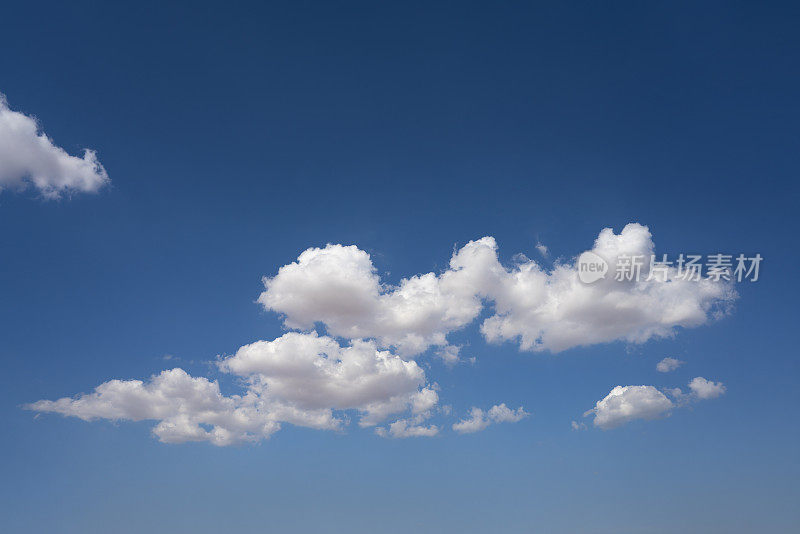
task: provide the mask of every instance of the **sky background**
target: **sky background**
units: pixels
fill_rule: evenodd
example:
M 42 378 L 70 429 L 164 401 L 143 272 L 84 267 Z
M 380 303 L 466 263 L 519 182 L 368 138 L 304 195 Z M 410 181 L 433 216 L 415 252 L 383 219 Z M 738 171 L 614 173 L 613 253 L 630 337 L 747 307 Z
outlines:
M 0 193 L 0 403 L 5 437 L 0 442 L 0 529 L 10 532 L 449 532 L 789 532 L 798 525 L 797 327 L 798 265 L 797 237 L 800 9 L 779 3 L 568 3 L 561 5 L 273 2 L 267 4 L 18 2 L 5 6 L 0 21 L 0 89 L 13 109 L 37 116 L 46 134 L 72 154 L 95 148 L 112 181 L 102 192 L 54 201 L 41 200 L 35 191 Z M 169 445 L 152 438 L 150 422 L 95 423 L 23 411 L 22 404 L 87 392 L 111 378 L 143 378 L 174 366 L 232 384 L 208 363 L 246 343 L 283 334 L 279 318 L 256 305 L 262 282 L 308 247 L 352 243 L 367 251 L 386 281 L 446 268 L 454 247 L 489 234 L 497 239 L 504 262 L 521 252 L 535 258 L 537 241 L 565 260 L 589 248 L 602 228 L 620 230 L 628 221 L 649 225 L 658 253 L 759 253 L 765 257 L 759 282 L 740 285 L 734 313 L 720 321 L 642 345 L 608 344 L 551 353 L 521 353 L 515 344 L 488 345 L 474 323 L 452 336 L 477 363 L 448 368 L 434 358 L 420 359 L 459 418 L 472 406 L 523 405 L 532 417 L 469 436 L 446 432 L 434 438 L 386 440 L 352 423 L 344 435 L 287 426 L 261 444 L 220 448 L 204 443 Z M 728 394 L 657 421 L 637 422 L 612 430 L 571 431 L 570 424 L 617 385 L 683 386 L 695 375 L 723 381 Z M 688 362 L 672 374 L 657 373 L 654 365 L 668 355 Z

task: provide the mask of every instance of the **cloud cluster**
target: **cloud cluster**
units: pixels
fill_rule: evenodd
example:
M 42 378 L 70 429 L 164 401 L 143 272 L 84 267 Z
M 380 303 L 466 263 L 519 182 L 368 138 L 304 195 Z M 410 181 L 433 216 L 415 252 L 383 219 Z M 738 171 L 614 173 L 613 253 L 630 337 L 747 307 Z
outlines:
M 508 268 L 500 263 L 494 238 L 486 237 L 470 242 L 454 252 L 445 272 L 414 275 L 393 286 L 381 281 L 368 253 L 355 247 L 335 244 L 305 250 L 296 260 L 264 279 L 264 290 L 257 300 L 267 309 L 280 313 L 287 328 L 295 330 L 271 341 L 257 341 L 218 361 L 218 370 L 236 378 L 242 389 L 239 395 L 223 396 L 217 383 L 173 368 L 148 380 L 112 380 L 97 387 L 93 393 L 26 405 L 29 409 L 85 419 L 156 420 L 153 432 L 163 442 L 208 441 L 219 446 L 267 438 L 284 423 L 325 430 L 342 430 L 354 415 L 361 427 L 373 427 L 380 436 L 399 438 L 437 435 L 441 427 L 428 423 L 439 402 L 436 384 L 430 383 L 415 357 L 432 347 L 447 365 L 459 361 L 459 347 L 449 343 L 447 335 L 486 315 L 480 329 L 488 342 L 515 341 L 522 350 L 556 352 L 579 346 L 623 340 L 632 343 L 673 335 L 677 328 L 702 325 L 726 310 L 736 296 L 728 282 L 680 281 L 671 270 L 662 278 L 648 278 L 646 267 L 640 281 L 619 282 L 607 278 L 589 286 L 579 281 L 574 263 L 558 263 L 551 271 L 524 257 Z M 678 404 L 722 395 L 725 386 L 697 377 L 689 385 L 690 393 L 672 389 L 673 401 L 652 386 L 617 386 L 587 414 L 594 414 L 594 426 L 610 429 L 635 419 L 652 419 L 666 415 Z M 601 231 L 591 251 L 609 261 L 621 255 L 650 255 L 655 248 L 648 228 L 630 223 L 617 235 L 610 228 Z M 451 429 L 460 433 L 478 432 L 493 423 L 516 422 L 529 415 L 520 407 L 514 411 L 501 403 L 486 411 L 476 407 Z M 660 368 L 678 365 L 670 358 L 659 363 Z M 327 335 L 318 335 L 314 327 L 323 324 Z
M 69 155 L 65 150 L 53 144 L 52 140 L 40 131 L 35 119 L 22 113 L 10 109 L 4 96 L 0 93 L 0 189 L 9 188 L 23 189 L 29 185 L 33 186 L 46 198 L 59 198 L 63 193 L 78 192 L 95 192 L 109 181 L 106 171 L 100 163 L 94 151 L 86 149 L 82 157 Z
M 523 407 L 520 407 L 515 410 L 510 409 L 504 403 L 502 404 L 493 406 L 488 412 L 476 407 L 471 408 L 469 416 L 452 425 L 453 430 L 461 434 L 478 432 L 484 430 L 493 423 L 513 422 L 517 422 L 530 415 L 530 414 L 524 411 Z
M 696 377 L 690 381 L 689 386 L 692 394 L 685 394 L 678 388 L 667 390 L 668 394 L 674 398 L 674 402 L 666 395 L 653 386 L 642 385 L 622 386 L 615 386 L 606 397 L 596 403 L 594 408 L 586 412 L 584 416 L 594 415 L 593 425 L 605 430 L 613 429 L 635 420 L 652 420 L 670 415 L 671 411 L 676 407 L 686 406 L 690 401 L 711 399 L 718 397 L 726 392 L 723 383 L 709 381 L 702 377 Z M 579 424 L 573 421 L 573 429 L 579 429 Z
M 447 362 L 457 360 L 457 354 L 448 343 L 446 335 L 474 321 L 488 304 L 494 312 L 481 324 L 481 331 L 488 342 L 516 341 L 522 350 L 559 352 L 574 347 L 617 341 L 640 343 L 656 338 L 673 336 L 677 328 L 697 327 L 726 312 L 737 295 L 729 282 L 708 280 L 692 281 L 680 279 L 674 267 L 657 277 L 649 277 L 649 265 L 643 266 L 641 280 L 620 282 L 610 277 L 590 285 L 580 282 L 574 262 L 558 264 L 549 272 L 527 258 L 508 268 L 499 261 L 496 241 L 491 236 L 470 242 L 453 254 L 448 269 L 440 274 L 426 273 L 401 280 L 397 287 L 382 283 L 368 254 L 354 246 L 330 245 L 305 250 L 295 262 L 281 267 L 275 276 L 264 279 L 265 289 L 258 301 L 267 309 L 283 315 L 285 327 L 308 331 L 321 322 L 332 336 L 375 339 L 382 348 L 395 348 L 403 357 L 412 357 L 436 345 Z M 601 231 L 591 251 L 613 263 L 622 255 L 650 257 L 655 249 L 648 227 L 632 223 L 616 235 L 610 227 Z
M 201 377 L 192 377 L 180 369 L 165 371 L 145 383 L 138 380 L 112 380 L 97 387 L 93 393 L 54 401 L 42 400 L 26 406 L 30 410 L 58 413 L 83 419 L 142 420 L 158 420 L 153 432 L 163 442 L 209 441 L 219 446 L 266 438 L 279 429 L 281 422 L 318 429 L 337 430 L 346 425 L 346 412 L 351 410 L 359 414 L 361 426 L 374 426 L 394 414 L 408 411 L 415 416 L 428 413 L 438 403 L 438 393 L 427 385 L 424 372 L 414 361 L 406 361 L 389 352 L 377 350 L 373 342 L 357 340 L 344 348 L 331 338 L 314 334 L 288 333 L 274 341 L 260 341 L 240 348 L 234 355 L 219 362 L 220 369 L 242 378 L 244 387 L 243 395 L 223 396 L 217 383 Z M 404 428 L 403 432 L 413 432 L 414 428 Z

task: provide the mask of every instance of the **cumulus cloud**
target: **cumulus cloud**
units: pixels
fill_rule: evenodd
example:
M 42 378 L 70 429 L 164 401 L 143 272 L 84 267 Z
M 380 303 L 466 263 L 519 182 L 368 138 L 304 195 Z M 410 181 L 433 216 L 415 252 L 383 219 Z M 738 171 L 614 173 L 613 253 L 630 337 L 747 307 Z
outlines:
M 434 345 L 447 347 L 446 335 L 473 321 L 481 311 L 482 304 L 474 289 L 481 284 L 479 278 L 485 274 L 486 264 L 494 259 L 494 239 L 485 238 L 476 242 L 471 242 L 454 255 L 450 262 L 451 268 L 439 276 L 432 273 L 418 275 L 402 280 L 398 286 L 389 286 L 382 283 L 368 254 L 354 246 L 328 245 L 323 248 L 310 248 L 303 252 L 295 262 L 280 268 L 274 277 L 264 279 L 265 290 L 258 299 L 265 308 L 283 314 L 285 327 L 308 331 L 318 322 L 324 323 L 331 335 L 347 338 L 374 338 L 384 347 L 395 347 L 403 356 L 413 356 Z M 444 353 L 445 359 L 457 357 L 457 351 L 449 350 Z
M 702 377 L 694 377 L 689 383 L 689 388 L 694 395 L 699 399 L 711 399 L 716 398 L 722 395 L 726 392 L 725 386 L 720 382 L 716 382 L 710 381 Z
M 665 358 L 658 362 L 656 366 L 657 371 L 664 373 L 667 373 L 675 370 L 686 362 L 673 358 L 669 357 L 665 357 Z
M 374 342 L 356 340 L 349 346 L 341 346 L 331 338 L 314 334 L 288 333 L 274 341 L 260 341 L 240 348 L 234 355 L 219 361 L 219 369 L 242 378 L 245 388 L 241 395 L 222 396 L 217 383 L 201 377 L 192 377 L 180 368 L 162 372 L 146 383 L 138 380 L 112 380 L 97 387 L 94 393 L 54 401 L 42 400 L 26 406 L 30 410 L 58 413 L 83 419 L 146 420 L 159 421 L 153 431 L 163 442 L 210 441 L 218 446 L 266 438 L 279 429 L 282 422 L 318 429 L 337 430 L 348 424 L 343 414 L 351 410 L 361 415 L 361 426 L 373 426 L 393 414 L 407 411 L 415 416 L 426 417 L 438 402 L 438 393 L 426 384 L 424 371 L 413 361 L 405 361 L 387 351 L 376 350 Z M 426 435 L 434 430 L 400 424 L 392 432 L 398 435 Z
M 202 378 L 192 377 L 180 368 L 164 371 L 145 382 L 138 380 L 112 380 L 99 385 L 93 393 L 54 401 L 42 400 L 25 407 L 38 412 L 52 412 L 89 421 L 94 419 L 125 420 L 159 420 L 153 432 L 162 442 L 179 443 L 190 441 L 209 441 L 217 445 L 226 445 L 241 441 L 254 440 L 268 437 L 281 427 L 279 422 L 274 419 L 255 394 L 228 397 L 221 395 L 218 383 Z
M 668 415 L 674 406 L 668 398 L 654 386 L 617 386 L 603 399 L 597 402 L 595 407 L 584 415 L 594 414 L 594 425 L 604 430 L 615 428 L 637 419 L 650 420 Z
M 220 363 L 221 369 L 245 378 L 255 387 L 262 389 L 268 394 L 303 409 L 358 409 L 370 415 L 386 415 L 413 403 L 425 381 L 424 371 L 413 361 L 405 361 L 387 351 L 377 350 L 374 342 L 355 340 L 350 346 L 342 347 L 331 337 L 290 332 L 273 341 L 260 341 L 240 348 L 236 354 Z M 431 391 L 435 402 L 435 391 Z
M 584 416 L 594 415 L 593 425 L 605 430 L 612 429 L 637 419 L 650 420 L 668 416 L 674 408 L 687 406 L 693 401 L 710 399 L 718 397 L 725 393 L 726 389 L 722 383 L 709 381 L 701 377 L 696 377 L 689 382 L 690 394 L 686 394 L 679 388 L 666 389 L 665 392 L 674 399 L 674 403 L 666 395 L 653 386 L 617 386 L 603 399 L 597 402 L 594 408 L 586 412 Z M 577 430 L 577 423 L 573 420 L 572 427 Z
M 513 422 L 517 422 L 530 415 L 530 414 L 524 411 L 523 407 L 520 407 L 515 410 L 510 409 L 504 403 L 502 404 L 493 406 L 488 412 L 476 407 L 471 408 L 469 416 L 452 425 L 453 430 L 459 433 L 472 433 L 481 431 L 487 428 L 491 423 Z
M 574 347 L 617 341 L 642 343 L 654 338 L 671 337 L 679 327 L 688 328 L 704 324 L 717 315 L 724 313 L 736 296 L 730 284 L 708 280 L 692 281 L 679 279 L 675 269 L 671 268 L 661 276 L 650 277 L 649 260 L 654 251 L 654 244 L 648 227 L 633 223 L 628 225 L 617 235 L 609 227 L 600 232 L 592 251 L 614 266 L 620 256 L 641 256 L 646 258 L 639 280 L 619 281 L 610 276 L 593 284 L 585 284 L 580 281 L 574 264 L 560 264 L 549 272 L 542 269 L 534 262 L 523 263 L 510 270 L 493 268 L 499 277 L 486 293 L 495 303 L 495 314 L 484 321 L 481 330 L 489 342 L 517 340 L 522 350 L 559 352 Z
M 640 343 L 656 338 L 673 336 L 677 328 L 697 327 L 726 312 L 736 295 L 730 283 L 707 280 L 693 281 L 679 279 L 673 267 L 659 276 L 649 276 L 649 260 L 655 249 L 648 227 L 633 223 L 626 226 L 618 235 L 608 227 L 599 234 L 592 251 L 614 265 L 620 256 L 641 256 L 647 259 L 639 280 L 618 282 L 611 277 L 590 285 L 579 281 L 574 263 L 560 264 L 548 271 L 526 257 L 508 269 L 499 262 L 495 238 L 487 237 L 470 242 L 453 254 L 448 269 L 441 274 L 425 273 L 401 280 L 397 287 L 382 283 L 368 254 L 354 246 L 332 245 L 304 250 L 297 261 L 280 268 L 275 276 L 264 279 L 265 289 L 258 301 L 267 309 L 283 315 L 285 327 L 308 331 L 321 322 L 332 336 L 375 339 L 381 347 L 394 347 L 403 357 L 412 357 L 435 345 L 440 347 L 439 353 L 447 362 L 457 359 L 457 350 L 448 347 L 447 335 L 474 321 L 487 303 L 494 311 L 480 326 L 488 342 L 516 341 L 522 350 L 559 352 L 574 347 L 617 341 Z
M 41 132 L 35 119 L 22 113 L 10 109 L 4 96 L 0 93 L 0 189 L 10 188 L 19 189 L 32 185 L 46 198 L 57 198 L 66 193 L 77 192 L 95 192 L 109 181 L 106 171 L 100 163 L 94 151 L 86 149 L 82 157 L 73 156 L 54 144 L 51 139 Z

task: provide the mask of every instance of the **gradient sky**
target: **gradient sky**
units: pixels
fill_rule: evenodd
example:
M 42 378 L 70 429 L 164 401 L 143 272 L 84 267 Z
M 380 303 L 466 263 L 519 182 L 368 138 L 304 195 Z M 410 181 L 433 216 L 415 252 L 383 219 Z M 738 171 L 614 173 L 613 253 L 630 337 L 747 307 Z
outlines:
M 230 5 L 201 3 L 18 2 L 5 6 L 0 21 L 0 89 L 12 109 L 35 117 L 52 141 L 73 155 L 94 148 L 111 181 L 97 192 L 48 201 L 34 189 L 0 192 L 0 402 L 5 438 L 0 441 L 0 529 L 10 532 L 293 532 L 356 533 L 458 532 L 729 533 L 794 531 L 798 524 L 798 370 L 796 340 L 798 163 L 800 8 L 788 3 L 600 3 L 540 4 L 271 2 Z M 384 439 L 352 422 L 342 434 L 286 425 L 267 441 L 226 447 L 202 443 L 164 444 L 152 436 L 152 422 L 91 422 L 22 410 L 23 404 L 87 392 L 108 379 L 145 379 L 173 366 L 218 381 L 227 395 L 236 385 L 211 363 L 246 344 L 283 335 L 280 317 L 256 304 L 263 282 L 308 247 L 351 243 L 368 252 L 385 282 L 446 269 L 455 246 L 493 235 L 505 265 L 521 252 L 548 268 L 589 248 L 603 227 L 620 231 L 630 221 L 648 225 L 659 253 L 759 253 L 765 258 L 759 282 L 740 284 L 733 312 L 720 320 L 642 344 L 614 342 L 559 352 L 521 352 L 516 343 L 488 344 L 475 322 L 449 336 L 473 362 L 448 367 L 430 354 L 417 358 L 453 415 L 435 420 L 444 430 L 434 438 Z M 605 432 L 580 416 L 617 385 L 684 386 L 696 375 L 725 383 L 727 393 L 652 421 L 637 421 Z M 521 421 L 462 436 L 449 427 L 473 408 L 502 403 L 532 414 Z M 658 373 L 655 365 L 666 356 L 687 362 L 672 373 Z M 537 255 L 537 242 L 549 246 L 549 259 Z M 572 420 L 587 422 L 586 430 L 573 431 Z

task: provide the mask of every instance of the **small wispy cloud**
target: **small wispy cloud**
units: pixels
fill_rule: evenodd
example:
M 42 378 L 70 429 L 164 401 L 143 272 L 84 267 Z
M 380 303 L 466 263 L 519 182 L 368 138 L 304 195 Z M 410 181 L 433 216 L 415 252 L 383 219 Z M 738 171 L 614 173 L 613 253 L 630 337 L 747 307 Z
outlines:
M 494 406 L 488 410 L 488 412 L 476 407 L 471 408 L 469 416 L 452 425 L 453 430 L 459 433 L 472 433 L 481 431 L 485 429 L 493 423 L 517 422 L 530 415 L 522 407 L 512 410 L 503 403 Z
M 657 371 L 664 373 L 667 373 L 676 370 L 686 362 L 670 357 L 666 357 L 658 362 L 656 366 Z

